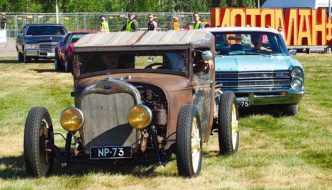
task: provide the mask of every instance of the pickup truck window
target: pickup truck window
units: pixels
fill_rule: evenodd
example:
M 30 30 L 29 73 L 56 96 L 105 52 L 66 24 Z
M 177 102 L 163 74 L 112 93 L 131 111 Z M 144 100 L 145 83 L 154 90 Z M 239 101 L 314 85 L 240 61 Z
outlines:
M 28 31 L 27 29 L 26 35 L 30 35 L 32 36 L 39 35 L 37 36 L 46 35 L 65 35 L 66 33 L 66 31 L 64 27 L 62 26 L 29 26 Z

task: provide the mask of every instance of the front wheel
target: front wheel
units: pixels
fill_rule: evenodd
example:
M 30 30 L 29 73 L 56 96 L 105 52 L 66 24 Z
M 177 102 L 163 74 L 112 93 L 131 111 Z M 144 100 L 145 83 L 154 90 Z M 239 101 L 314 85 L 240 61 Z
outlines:
M 239 116 L 237 103 L 235 94 L 233 93 L 226 92 L 220 95 L 220 96 L 217 125 L 218 129 L 218 138 L 220 153 L 224 155 L 231 154 L 237 152 L 239 145 L 239 126 L 238 124 Z
M 282 105 L 281 108 L 282 113 L 287 116 L 293 116 L 297 115 L 299 111 L 298 110 L 298 105 Z
M 201 170 L 202 160 L 202 133 L 200 125 L 199 113 L 195 106 L 191 105 L 186 105 L 181 108 L 179 113 L 177 122 L 176 141 L 177 153 L 176 151 L 177 166 L 179 175 L 185 177 L 189 177 L 189 178 L 198 176 Z
M 50 145 L 54 143 L 53 130 L 51 119 L 49 114 L 46 108 L 42 107 L 35 107 L 30 110 L 26 120 L 24 134 L 24 158 L 26 170 L 29 176 L 38 177 L 46 176 L 51 171 L 53 164 L 53 160 L 54 156 L 51 151 Z

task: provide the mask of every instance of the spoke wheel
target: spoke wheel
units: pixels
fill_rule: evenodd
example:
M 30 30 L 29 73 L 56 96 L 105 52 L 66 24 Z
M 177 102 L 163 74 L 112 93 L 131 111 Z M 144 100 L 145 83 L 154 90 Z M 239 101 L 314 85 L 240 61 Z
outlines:
M 198 176 L 201 170 L 202 160 L 202 132 L 201 132 L 199 116 L 197 109 L 192 105 L 184 105 L 180 111 L 178 116 L 176 138 L 176 155 L 178 171 L 179 175 L 185 177 L 189 177 L 189 178 L 193 177 Z
M 50 146 L 54 142 L 53 133 L 53 129 L 50 116 L 46 108 L 40 107 L 33 107 L 30 111 L 26 120 L 25 126 L 24 137 L 24 157 L 25 165 L 28 175 L 36 177 L 46 176 L 51 171 L 53 164 L 53 159 L 54 157 L 51 150 Z
M 220 153 L 224 155 L 231 154 L 237 152 L 239 145 L 239 116 L 237 104 L 235 94 L 226 92 L 220 95 L 220 97 L 217 123 L 218 133 L 218 138 Z

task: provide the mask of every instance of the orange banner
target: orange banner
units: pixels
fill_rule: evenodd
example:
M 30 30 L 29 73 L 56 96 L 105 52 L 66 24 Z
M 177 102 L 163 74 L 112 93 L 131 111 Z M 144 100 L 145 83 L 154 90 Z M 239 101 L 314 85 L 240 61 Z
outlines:
M 328 18 L 327 13 L 325 9 L 258 9 L 236 8 L 211 8 L 211 23 L 213 27 L 239 26 L 243 27 L 249 25 L 259 27 L 269 27 L 277 29 L 281 27 L 283 31 L 287 45 L 296 46 L 323 46 L 332 45 L 332 18 Z

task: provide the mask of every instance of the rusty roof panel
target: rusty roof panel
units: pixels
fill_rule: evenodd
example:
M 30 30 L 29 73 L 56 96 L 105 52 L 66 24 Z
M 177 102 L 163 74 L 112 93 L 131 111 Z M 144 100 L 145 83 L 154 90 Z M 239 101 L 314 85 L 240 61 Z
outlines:
M 83 37 L 76 43 L 74 47 L 76 52 L 97 51 L 115 51 L 121 49 L 125 47 L 130 47 L 135 49 L 144 46 L 146 50 L 146 48 L 150 46 L 152 47 L 175 46 L 184 46 L 203 47 L 210 47 L 211 41 L 214 37 L 210 32 L 204 30 L 200 30 L 178 31 L 171 30 L 169 31 L 159 32 L 155 31 L 143 32 L 145 31 L 131 32 L 113 32 L 105 33 L 101 32 L 93 34 L 88 34 Z

